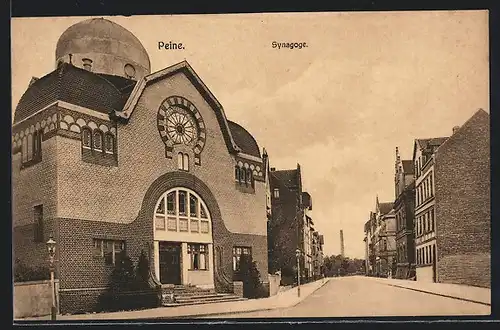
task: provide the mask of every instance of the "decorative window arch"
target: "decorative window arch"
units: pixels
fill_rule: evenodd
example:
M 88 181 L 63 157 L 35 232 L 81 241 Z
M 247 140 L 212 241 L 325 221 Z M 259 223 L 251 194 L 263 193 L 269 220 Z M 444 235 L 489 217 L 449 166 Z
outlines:
M 34 141 L 32 133 L 28 134 L 27 149 L 27 159 L 28 161 L 32 160 L 33 156 L 33 149 Z
M 205 203 L 197 193 L 189 189 L 181 187 L 177 187 L 169 190 L 161 196 L 156 204 L 154 214 L 155 230 L 165 230 L 173 232 L 185 232 L 207 234 L 211 234 L 211 221 L 210 214 Z
M 28 160 L 28 139 L 25 135 L 22 140 L 22 161 L 25 162 Z
M 252 170 L 248 168 L 246 171 L 247 172 L 246 176 L 247 182 L 246 180 L 247 184 L 249 184 L 253 187 L 254 186 L 254 182 L 253 177 Z
M 178 155 L 178 169 L 181 170 L 185 171 L 189 171 L 189 155 L 186 153 L 179 152 Z
M 91 129 L 87 127 L 83 127 L 81 132 L 82 136 L 82 147 L 87 149 L 91 149 L 92 147 L 92 133 Z
M 94 130 L 93 137 L 93 149 L 98 151 L 102 151 L 103 149 L 103 136 L 102 132 L 98 130 Z
M 108 153 L 113 154 L 114 152 L 115 145 L 114 136 L 110 133 L 106 133 L 105 136 L 105 152 Z
M 240 182 L 240 167 L 237 165 L 235 165 L 235 180 L 236 182 Z

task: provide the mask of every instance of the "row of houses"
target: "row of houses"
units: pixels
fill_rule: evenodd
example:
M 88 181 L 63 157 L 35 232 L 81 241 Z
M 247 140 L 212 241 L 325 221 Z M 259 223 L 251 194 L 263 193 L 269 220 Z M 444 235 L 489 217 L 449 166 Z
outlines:
M 312 216 L 312 196 L 303 189 L 301 167 L 298 163 L 296 169 L 281 170 L 271 167 L 268 174 L 269 179 L 268 216 L 268 256 L 270 273 L 281 272 L 282 284 L 287 285 L 296 282 L 299 272 L 302 282 L 319 279 L 322 275 L 324 236 L 316 229 Z M 264 150 L 264 156 L 268 159 L 267 154 Z
M 481 108 L 460 127 L 453 127 L 451 136 L 414 139 L 412 159 L 402 159 L 398 148 L 396 148 L 394 176 L 395 195 L 393 201 L 379 202 L 377 196 L 375 210 L 371 213 L 364 227 L 365 237 L 365 263 L 367 275 L 431 282 L 452 283 L 487 287 L 491 286 L 490 263 L 490 167 L 489 114 Z

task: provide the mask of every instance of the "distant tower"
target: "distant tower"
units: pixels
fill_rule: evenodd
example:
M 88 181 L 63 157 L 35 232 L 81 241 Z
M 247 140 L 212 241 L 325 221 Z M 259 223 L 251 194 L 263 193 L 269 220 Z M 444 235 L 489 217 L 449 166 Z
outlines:
M 343 231 L 341 228 L 340 233 L 340 237 L 341 251 L 341 255 L 343 259 L 345 257 L 344 248 L 344 242 Z

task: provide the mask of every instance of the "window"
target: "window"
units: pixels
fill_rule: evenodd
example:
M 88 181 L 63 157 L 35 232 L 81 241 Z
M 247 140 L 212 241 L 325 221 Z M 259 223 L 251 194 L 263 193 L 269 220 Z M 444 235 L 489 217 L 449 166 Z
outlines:
M 181 170 L 185 171 L 189 171 L 189 155 L 184 153 L 178 153 L 178 169 Z
M 34 241 L 37 242 L 44 242 L 44 237 L 43 216 L 43 205 L 36 205 L 38 206 L 34 206 Z
M 279 190 L 280 189 L 276 188 L 274 190 L 273 196 L 274 194 L 274 198 L 279 198 Z
M 102 151 L 103 145 L 103 137 L 101 132 L 99 131 L 95 131 L 93 135 L 93 145 L 94 149 L 98 151 Z
M 33 159 L 36 160 L 41 160 L 42 154 L 42 131 L 36 131 L 34 132 L 33 141 Z
M 430 175 L 429 180 L 430 178 L 430 195 L 432 198 L 433 194 L 433 172 L 431 172 Z
M 208 249 L 207 245 L 203 244 L 188 244 L 188 253 L 190 256 L 190 266 L 189 270 L 208 270 Z
M 92 143 L 91 138 L 92 134 L 90 129 L 86 128 L 83 128 L 82 131 L 82 147 L 88 149 L 90 149 L 92 146 L 91 141 Z
M 243 255 L 247 255 L 251 256 L 251 248 L 249 247 L 241 247 L 235 246 L 237 247 L 233 247 L 233 271 L 237 273 L 240 271 L 240 264 L 241 256 Z
M 94 249 L 93 253 L 95 257 L 101 257 L 105 259 L 105 264 L 110 265 L 114 265 L 119 260 L 119 256 L 122 251 L 125 251 L 125 241 L 121 240 L 94 239 Z
M 23 162 L 27 162 L 28 158 L 28 141 L 27 137 L 24 137 L 22 141 L 22 160 Z
M 105 149 L 106 153 L 110 153 L 110 154 L 114 153 L 114 136 L 108 133 L 105 137 Z
M 434 231 L 435 230 L 434 223 L 434 219 L 435 213 L 434 209 L 431 209 L 430 214 L 431 227 L 431 231 Z
M 245 169 L 241 169 L 240 174 L 240 182 L 242 183 L 246 183 L 246 171 Z
M 253 178 L 252 171 L 249 169 L 247 169 L 247 173 L 246 178 L 247 179 L 246 183 L 247 185 L 251 185 L 252 187 L 254 186 L 253 182 Z
M 182 188 L 175 188 L 162 195 L 157 203 L 154 216 L 157 230 L 162 230 L 201 233 L 205 234 L 210 232 L 210 223 L 209 214 L 204 203 L 195 192 Z
M 237 165 L 235 165 L 235 180 L 236 182 L 240 182 L 240 167 Z
M 179 213 L 179 215 L 186 216 L 186 202 L 187 192 L 183 191 L 179 191 L 178 194 Z

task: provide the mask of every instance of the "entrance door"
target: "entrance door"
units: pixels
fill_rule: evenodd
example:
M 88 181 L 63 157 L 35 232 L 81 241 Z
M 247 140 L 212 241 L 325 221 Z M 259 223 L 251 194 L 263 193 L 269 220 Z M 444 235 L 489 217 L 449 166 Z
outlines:
M 180 243 L 160 242 L 159 245 L 159 257 L 160 279 L 161 284 L 181 284 L 181 266 L 180 262 L 181 252 L 181 247 Z

